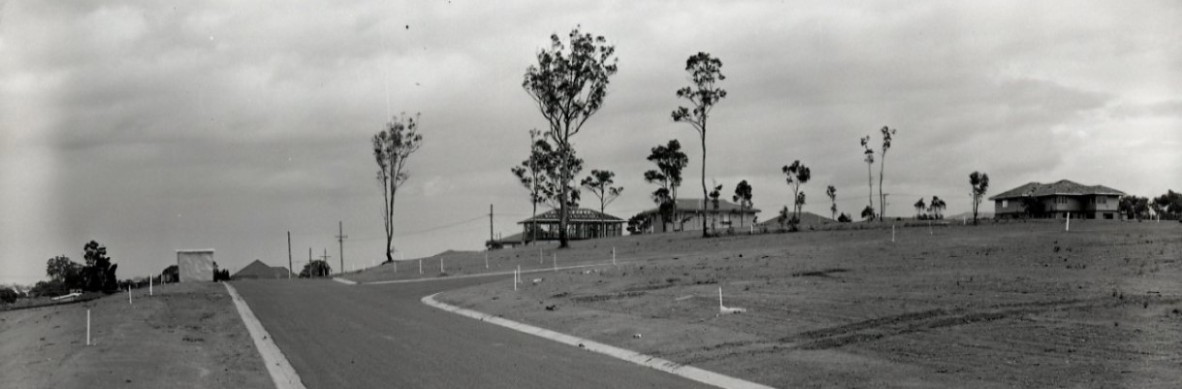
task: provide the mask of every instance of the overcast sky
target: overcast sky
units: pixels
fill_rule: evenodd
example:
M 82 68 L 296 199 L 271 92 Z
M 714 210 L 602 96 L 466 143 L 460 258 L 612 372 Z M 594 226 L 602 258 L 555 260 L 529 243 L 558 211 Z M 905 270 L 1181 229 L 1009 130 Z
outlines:
M 82 246 L 92 238 L 107 246 L 123 278 L 155 273 L 174 262 L 177 249 L 214 248 L 217 262 L 235 272 L 256 257 L 271 265 L 287 265 L 286 231 L 291 231 L 296 266 L 327 250 L 337 268 L 337 222 L 344 221 L 346 261 L 352 266 L 383 259 L 381 200 L 369 141 L 393 113 L 420 112 L 424 144 L 408 165 L 412 176 L 396 201 L 396 245 L 408 259 L 449 249 L 478 249 L 488 236 L 488 206 L 496 204 L 496 231 L 508 236 L 530 212 L 527 195 L 508 170 L 527 155 L 529 129 L 546 125 L 521 85 L 523 73 L 553 32 L 564 35 L 577 25 L 614 43 L 620 63 L 603 108 L 574 140 L 587 169 L 614 170 L 625 194 L 607 210 L 623 219 L 652 206 L 643 174 L 649 149 L 676 137 L 691 152 L 682 197 L 698 197 L 699 141 L 691 127 L 670 121 L 678 87 L 686 85 L 685 58 L 702 50 L 723 59 L 728 95 L 712 112 L 707 177 L 723 185 L 728 198 L 738 180 L 749 179 L 764 220 L 790 200 L 780 167 L 799 159 L 812 168 L 806 210 L 828 215 L 825 185 L 836 185 L 841 211 L 856 214 L 867 203 L 867 178 L 858 139 L 887 125 L 899 130 L 886 160 L 890 215 L 909 215 L 916 198 L 945 197 L 949 215 L 969 210 L 968 174 L 977 169 L 992 176 L 992 194 L 1032 181 L 1074 180 L 1147 196 L 1182 189 L 1182 2 L 1155 2 L 885 2 L 854 6 L 835 2 L 669 2 L 309 1 L 64 2 L 11 0 L 3 3 L 0 29 L 0 282 L 30 283 L 44 278 L 45 260 L 60 253 L 82 263 Z

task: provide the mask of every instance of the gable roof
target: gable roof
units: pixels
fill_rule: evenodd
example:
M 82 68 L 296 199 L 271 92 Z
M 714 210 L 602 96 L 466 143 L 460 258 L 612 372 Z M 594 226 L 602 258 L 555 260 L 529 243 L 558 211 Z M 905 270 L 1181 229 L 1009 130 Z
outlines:
M 568 209 L 568 222 L 592 222 L 615 223 L 625 223 L 623 219 L 595 210 L 584 208 Z M 522 224 L 538 222 L 538 223 L 559 222 L 559 209 L 553 209 L 536 216 L 518 222 L 518 224 Z
M 993 196 L 988 200 L 996 200 L 1027 197 L 1028 196 L 1037 197 L 1057 195 L 1112 195 L 1121 196 L 1126 194 L 1122 191 L 1101 185 L 1084 185 L 1068 180 L 1062 180 L 1048 184 L 1044 184 L 1036 182 L 1031 182 Z
M 231 278 L 286 278 L 288 275 L 288 269 L 281 267 L 270 267 L 257 259 L 252 262 L 234 274 Z
M 738 213 L 741 211 L 748 214 L 753 214 L 761 212 L 758 208 L 751 207 L 743 209 L 737 204 L 719 198 L 717 212 L 722 213 Z M 676 208 L 678 212 L 695 211 L 700 211 L 702 207 L 702 199 L 689 198 L 691 199 L 676 199 Z M 651 208 L 640 213 L 643 214 L 654 214 L 659 212 L 659 208 Z M 707 205 L 707 212 L 716 212 L 711 199 Z

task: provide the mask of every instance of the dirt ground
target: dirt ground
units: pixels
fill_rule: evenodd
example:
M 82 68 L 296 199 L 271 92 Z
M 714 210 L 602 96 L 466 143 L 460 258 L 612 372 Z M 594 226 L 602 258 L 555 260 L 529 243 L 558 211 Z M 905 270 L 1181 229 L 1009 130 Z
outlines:
M 622 266 L 527 274 L 522 289 L 514 293 L 510 279 L 441 295 L 443 301 L 779 387 L 1176 387 L 1182 375 L 1182 224 L 1074 220 L 1069 233 L 1057 222 L 1023 222 L 962 226 L 899 228 L 892 244 L 890 228 L 807 232 L 702 239 L 691 234 L 659 235 L 579 242 L 558 254 L 572 263 L 605 262 L 605 249 L 616 246 Z M 538 268 L 535 247 L 494 252 L 492 261 L 510 268 L 519 263 Z M 458 266 L 483 268 L 483 254 L 468 253 L 449 259 Z M 725 306 L 746 308 L 745 314 L 719 314 L 718 288 L 722 288 Z
M 84 303 L 0 312 L 0 388 L 80 388 L 84 387 L 159 388 L 272 388 L 273 384 L 225 288 L 219 283 L 170 284 L 155 288 L 154 295 L 149 297 L 147 290 L 133 290 L 133 304 L 128 304 L 127 294 L 116 294 Z M 86 346 L 86 309 L 91 311 L 91 346 Z

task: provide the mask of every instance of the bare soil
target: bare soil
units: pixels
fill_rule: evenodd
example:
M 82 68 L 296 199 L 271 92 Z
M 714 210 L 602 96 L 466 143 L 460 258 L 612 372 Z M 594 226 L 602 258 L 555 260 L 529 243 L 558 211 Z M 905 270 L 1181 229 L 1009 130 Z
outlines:
M 75 388 L 88 387 L 155 388 L 271 388 L 273 384 L 224 286 L 219 283 L 181 283 L 155 287 L 154 296 L 148 296 L 147 290 L 133 290 L 133 304 L 128 304 L 127 294 L 116 294 L 82 303 L 0 312 L 0 388 Z M 91 311 L 91 346 L 86 345 L 86 309 Z
M 610 247 L 616 246 L 621 265 L 525 275 L 525 283 L 515 292 L 509 279 L 440 295 L 443 301 L 779 387 L 1176 387 L 1182 378 L 1182 226 L 1177 223 L 1134 223 L 1103 221 L 1073 221 L 1071 233 L 1055 222 L 1022 222 L 961 226 L 899 228 L 892 244 L 890 228 L 805 232 L 703 239 L 692 234 L 658 235 L 576 242 L 574 248 L 557 252 L 569 263 L 610 263 Z M 537 268 L 536 247 L 493 252 L 491 259 L 509 269 L 519 263 Z M 470 253 L 449 259 L 459 268 L 483 267 L 483 253 Z M 718 290 L 722 288 L 725 306 L 747 309 L 742 314 L 720 314 Z

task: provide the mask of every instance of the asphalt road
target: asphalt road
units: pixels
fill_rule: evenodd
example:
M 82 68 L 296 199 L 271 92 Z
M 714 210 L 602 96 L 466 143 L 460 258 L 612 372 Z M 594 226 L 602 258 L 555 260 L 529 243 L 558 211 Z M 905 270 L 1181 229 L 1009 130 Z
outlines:
M 428 307 L 420 302 L 422 296 L 493 280 L 486 278 L 400 284 L 350 286 L 331 281 L 281 280 L 237 281 L 233 284 L 283 352 L 308 388 L 620 388 L 697 388 L 706 386 L 680 377 Z

